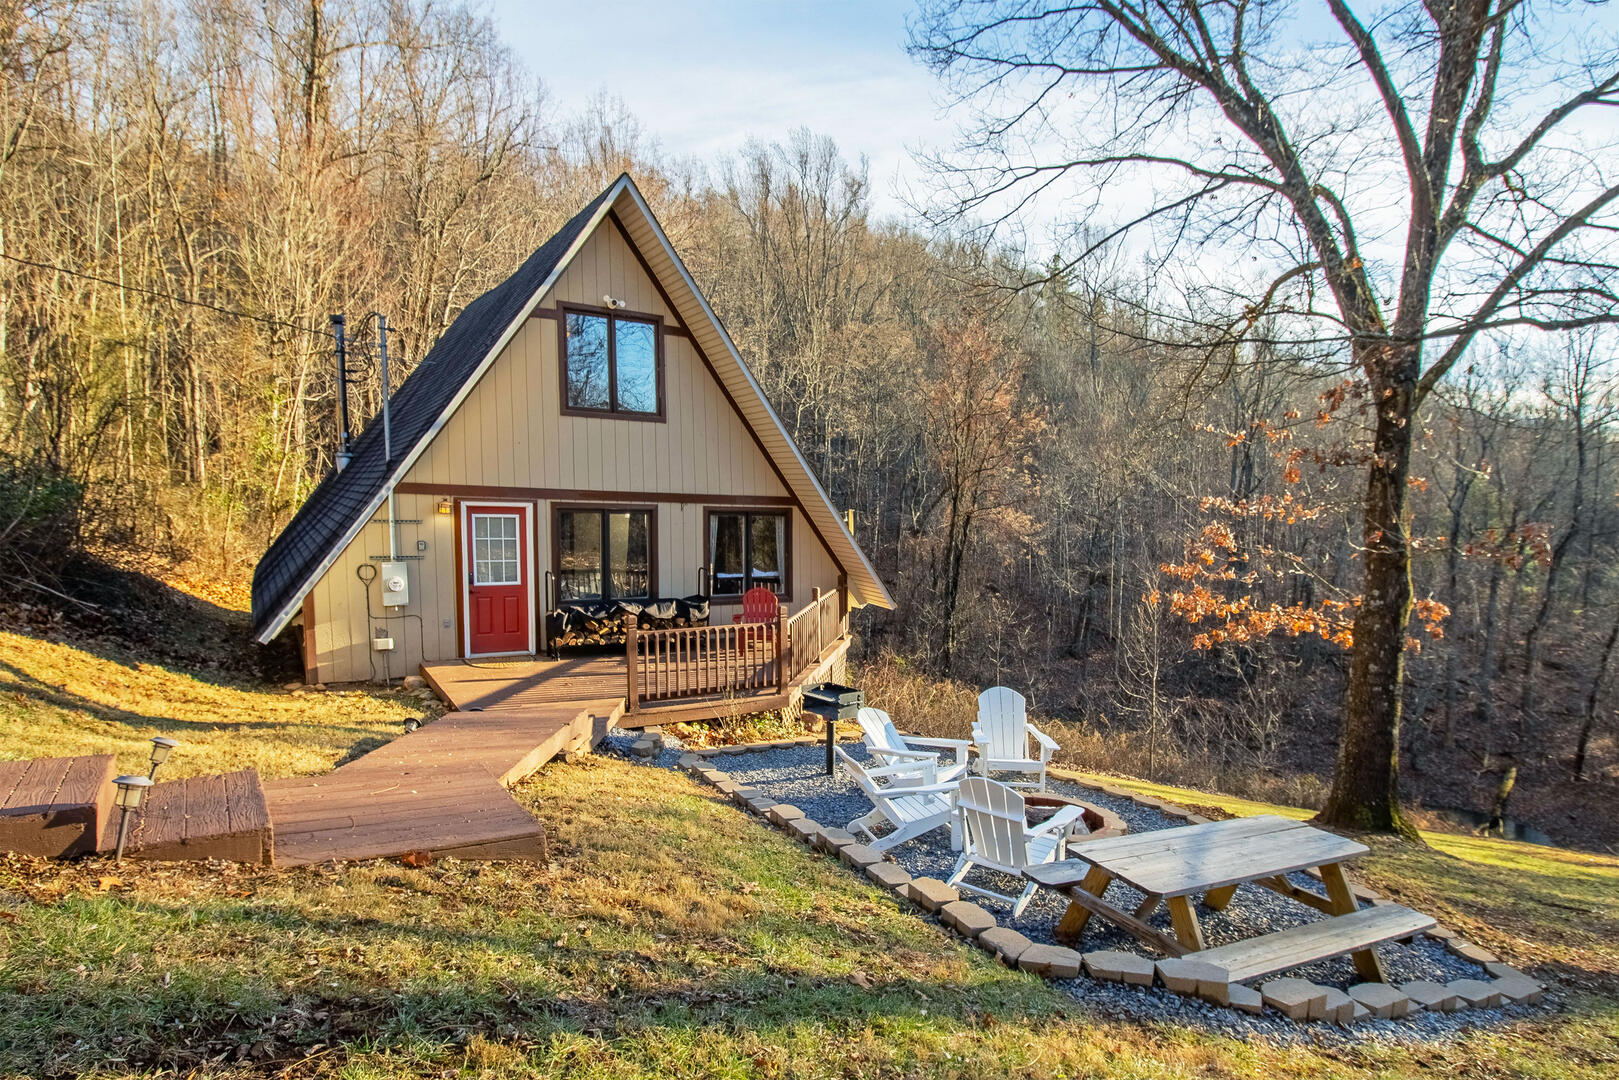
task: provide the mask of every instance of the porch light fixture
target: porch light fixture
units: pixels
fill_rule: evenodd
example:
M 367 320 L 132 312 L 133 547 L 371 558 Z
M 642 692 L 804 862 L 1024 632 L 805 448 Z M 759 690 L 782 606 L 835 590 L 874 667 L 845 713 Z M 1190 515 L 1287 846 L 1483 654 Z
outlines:
M 158 736 L 151 739 L 152 747 L 150 755 L 151 768 L 148 774 L 149 778 L 154 777 L 157 770 L 168 758 L 173 750 L 178 744 L 176 740 L 163 736 Z
M 153 781 L 150 777 L 137 775 L 122 775 L 113 780 L 116 789 L 115 802 L 121 813 L 121 817 L 114 861 L 121 863 L 127 840 L 131 811 L 138 810 L 143 803 L 147 789 L 153 786 Z
M 453 505 L 452 500 L 448 497 L 443 497 L 436 503 L 436 513 L 447 516 L 453 514 Z

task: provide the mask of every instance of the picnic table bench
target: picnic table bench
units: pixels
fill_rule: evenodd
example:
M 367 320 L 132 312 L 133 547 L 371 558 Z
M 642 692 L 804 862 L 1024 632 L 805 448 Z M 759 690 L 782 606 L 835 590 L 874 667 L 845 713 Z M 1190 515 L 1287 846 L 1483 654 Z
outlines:
M 1361 843 L 1276 815 L 1263 815 L 1070 844 L 1071 859 L 1025 870 L 1028 878 L 1069 898 L 1069 907 L 1056 930 L 1057 939 L 1071 945 L 1079 939 L 1093 914 L 1102 916 L 1168 956 L 1196 958 L 1225 968 L 1235 982 L 1349 953 L 1363 980 L 1387 981 L 1372 946 L 1390 940 L 1408 938 L 1434 925 L 1433 918 L 1394 904 L 1360 911 L 1341 864 L 1370 850 Z M 1204 907 L 1220 911 L 1229 904 L 1239 884 L 1252 883 L 1329 914 L 1331 918 L 1212 949 L 1207 948 L 1192 897 L 1201 893 Z M 1103 899 L 1106 888 L 1117 879 L 1146 895 L 1134 913 L 1121 910 Z M 1324 897 L 1290 883 L 1288 873 L 1317 866 L 1328 895 Z M 1169 907 L 1173 936 L 1162 933 L 1145 921 L 1161 902 Z

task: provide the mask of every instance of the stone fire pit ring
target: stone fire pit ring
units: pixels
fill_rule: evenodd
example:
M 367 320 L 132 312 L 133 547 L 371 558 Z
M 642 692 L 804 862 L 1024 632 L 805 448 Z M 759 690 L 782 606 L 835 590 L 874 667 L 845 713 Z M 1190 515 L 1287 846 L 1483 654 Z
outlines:
M 1125 835 L 1129 830 L 1128 824 L 1117 814 L 1081 800 L 1049 792 L 1024 794 L 1026 817 L 1031 826 L 1040 824 L 1048 820 L 1063 806 L 1078 806 L 1083 810 L 1082 819 L 1090 832 L 1070 838 L 1070 846 L 1092 840 Z

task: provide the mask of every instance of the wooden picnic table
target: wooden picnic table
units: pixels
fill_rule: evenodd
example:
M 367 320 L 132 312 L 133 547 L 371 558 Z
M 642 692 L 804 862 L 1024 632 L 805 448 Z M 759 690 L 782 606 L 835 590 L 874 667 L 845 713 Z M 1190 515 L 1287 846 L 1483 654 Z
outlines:
M 1361 843 L 1276 815 L 1262 815 L 1070 844 L 1070 859 L 1025 870 L 1030 880 L 1066 895 L 1071 904 L 1055 931 L 1057 939 L 1071 945 L 1078 940 L 1093 915 L 1099 915 L 1170 956 L 1192 956 L 1226 968 L 1234 982 L 1350 952 L 1362 979 L 1386 981 L 1372 944 L 1409 936 L 1435 925 L 1431 918 L 1393 904 L 1360 911 L 1343 869 L 1343 862 L 1369 852 Z M 1257 884 L 1334 917 L 1215 949 L 1206 949 L 1202 929 L 1192 898 L 1200 893 L 1207 908 L 1220 911 L 1229 904 L 1239 884 Z M 1102 898 L 1108 886 L 1117 879 L 1146 895 L 1134 913 L 1122 911 Z M 1317 867 L 1328 894 L 1324 897 L 1290 883 L 1287 873 Z M 1145 921 L 1161 902 L 1169 909 L 1174 936 L 1165 935 Z

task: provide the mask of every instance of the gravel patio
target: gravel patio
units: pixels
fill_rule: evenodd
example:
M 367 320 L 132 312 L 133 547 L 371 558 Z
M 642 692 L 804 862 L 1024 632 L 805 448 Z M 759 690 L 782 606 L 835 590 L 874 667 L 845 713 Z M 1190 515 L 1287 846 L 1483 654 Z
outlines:
M 1424 1011 L 1399 1020 L 1370 1019 L 1349 1027 L 1298 1023 L 1273 1012 L 1251 1015 L 1158 988 L 1146 988 L 1082 977 L 1052 981 L 1079 1002 L 1112 1016 L 1199 1026 L 1236 1035 L 1288 1040 L 1416 1043 L 1501 1021 L 1509 1015 L 1523 1015 L 1542 1006 L 1519 1005 L 1445 1013 Z M 712 763 L 737 784 L 760 791 L 776 802 L 790 804 L 821 825 L 841 827 L 871 810 L 868 800 L 841 771 L 830 777 L 824 773 L 824 749 L 811 743 L 716 756 Z M 1210 947 L 1291 927 L 1322 916 L 1267 889 L 1244 884 L 1224 911 L 1200 911 L 1203 929 Z M 1392 983 L 1424 980 L 1441 984 L 1460 979 L 1489 979 L 1482 967 L 1452 953 L 1441 940 L 1423 935 L 1408 945 L 1390 943 L 1376 947 Z M 980 896 L 967 897 L 993 914 L 998 921 L 1037 943 L 1056 944 L 1053 932 L 1066 907 L 1065 899 L 1042 889 L 1014 922 L 1010 904 Z M 1161 811 L 1052 776 L 1050 790 L 1118 815 L 1134 834 L 1185 825 L 1184 821 Z M 915 877 L 948 878 L 956 861 L 947 830 L 940 829 L 886 851 L 886 857 Z M 1139 940 L 1102 919 L 1092 919 L 1079 946 L 1082 951 L 1115 950 L 1156 958 Z M 1346 955 L 1290 971 L 1285 974 L 1343 990 L 1360 981 Z M 969 880 L 1000 892 L 1016 892 L 1012 878 L 974 869 Z M 1143 896 L 1117 881 L 1108 889 L 1107 900 L 1128 912 Z M 645 763 L 674 769 L 683 749 L 667 736 L 664 748 Z M 614 732 L 602 749 L 627 755 L 635 737 Z M 1171 929 L 1168 912 L 1162 907 L 1147 921 L 1167 933 Z M 1320 893 L 1320 883 L 1302 872 L 1292 876 L 1295 885 Z M 843 749 L 858 760 L 869 760 L 863 744 L 842 742 Z

